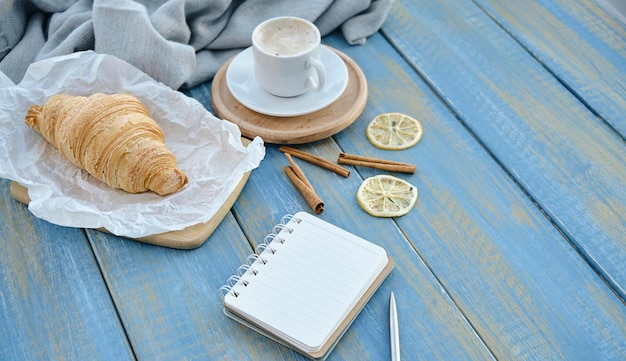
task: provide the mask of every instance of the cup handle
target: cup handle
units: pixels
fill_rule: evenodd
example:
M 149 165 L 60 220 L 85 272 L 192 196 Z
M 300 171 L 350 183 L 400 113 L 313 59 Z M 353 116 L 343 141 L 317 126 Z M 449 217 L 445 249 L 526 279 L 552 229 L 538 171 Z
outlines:
M 324 86 L 325 82 L 325 71 L 324 66 L 319 59 L 311 58 L 306 61 L 305 66 L 307 70 L 313 67 L 316 73 L 317 77 L 317 81 L 312 77 L 308 77 L 306 81 L 306 86 L 312 91 L 317 91 L 321 90 Z

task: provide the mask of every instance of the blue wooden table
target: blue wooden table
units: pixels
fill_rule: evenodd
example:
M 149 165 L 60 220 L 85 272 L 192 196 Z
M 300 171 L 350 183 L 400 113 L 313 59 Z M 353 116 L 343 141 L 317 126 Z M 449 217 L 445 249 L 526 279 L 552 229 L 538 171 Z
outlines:
M 412 175 L 394 174 L 419 187 L 419 201 L 408 215 L 393 219 L 374 218 L 362 211 L 354 197 L 363 178 L 384 172 L 355 166 L 347 179 L 305 163 L 299 163 L 327 205 L 322 218 L 385 247 L 397 265 L 331 354 L 329 360 L 384 360 L 389 358 L 388 299 L 393 290 L 398 306 L 402 356 L 411 360 L 625 360 L 626 348 L 626 26 L 590 0 L 398 0 L 382 29 L 362 46 L 349 47 L 338 33 L 323 40 L 355 60 L 367 77 L 369 89 L 367 105 L 355 123 L 334 137 L 298 147 L 334 162 L 340 151 L 414 163 L 418 171 Z M 148 245 L 93 230 L 60 227 L 38 219 L 9 195 L 9 180 L 0 180 L 0 360 L 246 360 L 299 359 L 303 357 L 224 317 L 217 290 L 283 214 L 308 209 L 305 202 L 282 171 L 287 162 L 277 146 L 268 144 L 266 159 L 252 173 L 240 197 L 215 232 L 198 249 L 186 251 Z M 403 112 L 421 120 L 425 134 L 419 145 L 404 151 L 384 151 L 371 146 L 363 133 L 371 118 L 383 112 Z M 212 111 L 209 83 L 187 91 Z

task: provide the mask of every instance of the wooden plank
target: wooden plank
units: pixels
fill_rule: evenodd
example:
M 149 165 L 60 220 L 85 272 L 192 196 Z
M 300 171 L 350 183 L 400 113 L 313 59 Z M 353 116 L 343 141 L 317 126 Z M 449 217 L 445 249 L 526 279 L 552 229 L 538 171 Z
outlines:
M 73 360 L 134 360 L 133 355 L 115 309 L 83 231 L 75 229 L 56 226 L 33 217 L 25 206 L 19 203 L 9 195 L 9 180 L 0 180 L 0 213 L 4 216 L 0 226 L 0 326 L 0 360 L 42 360 L 46 359 Z
M 320 217 L 385 247 L 396 262 L 396 268 L 372 299 L 339 344 L 329 359 L 366 359 L 377 360 L 389 358 L 387 319 L 389 293 L 392 289 L 397 297 L 400 316 L 401 343 L 402 353 L 408 359 L 441 360 L 488 359 L 491 355 L 431 272 L 394 224 L 393 220 L 372 218 L 360 209 L 355 198 L 355 192 L 361 181 L 358 175 L 345 178 L 321 168 L 296 160 L 327 204 Z M 310 209 L 282 170 L 288 164 L 286 158 L 276 147 L 269 145 L 262 166 L 253 173 L 234 208 L 236 214 L 249 239 L 260 241 L 284 214 Z M 383 92 L 383 85 L 387 80 L 383 71 L 379 77 L 373 69 L 385 66 L 399 59 L 390 55 L 394 51 L 378 37 L 378 41 L 365 47 L 347 48 L 339 37 L 331 45 L 342 47 L 342 51 L 349 51 L 353 54 L 364 54 L 356 63 L 368 67 L 368 87 L 375 95 L 369 97 L 368 104 L 385 102 L 389 95 Z M 334 162 L 340 150 L 332 140 L 324 140 L 300 148 Z M 350 141 L 363 146 L 367 141 L 363 132 Z M 380 50 L 380 63 L 365 59 Z M 356 121 L 362 125 L 370 119 L 367 115 Z M 353 129 L 354 124 L 338 136 Z
M 626 137 L 626 118 L 623 113 L 626 108 L 626 33 L 626 25 L 605 12 L 592 0 L 577 1 L 559 0 L 502 1 L 492 0 L 477 0 L 476 2 L 539 60 L 564 84 L 597 114 L 619 132 L 622 137 Z
M 618 19 L 626 25 L 626 3 L 621 0 L 597 0 L 598 5 L 600 5 L 607 12 L 612 16 Z
M 433 275 L 401 233 L 389 219 L 374 219 L 360 210 L 353 195 L 361 180 L 351 175 L 349 180 L 336 174 L 296 159 L 298 163 L 315 182 L 316 190 L 323 191 L 328 205 L 320 217 L 385 247 L 396 263 L 396 268 L 357 318 L 328 359 L 342 359 L 380 360 L 389 358 L 388 325 L 388 299 L 390 291 L 394 291 L 397 300 L 400 323 L 402 354 L 409 359 L 438 360 L 466 360 L 489 359 L 493 357 Z M 233 212 L 249 240 L 256 246 L 279 220 L 286 214 L 301 210 L 310 211 L 306 203 L 284 173 L 283 168 L 288 162 L 277 146 L 267 145 L 266 157 L 259 168 L 254 171 L 240 197 L 233 208 Z M 330 138 L 302 148 L 311 151 L 332 161 L 336 161 L 338 150 L 336 145 Z M 206 104 L 210 104 L 209 85 L 202 85 L 188 91 L 189 95 Z M 262 359 L 277 359 L 272 350 L 265 349 L 255 355 Z M 335 36 L 334 44 L 346 44 Z M 273 344 L 261 336 L 257 336 L 260 340 Z M 379 93 L 374 101 L 380 101 Z M 370 95 L 368 102 L 373 101 Z
M 199 360 L 289 359 L 293 353 L 272 342 L 268 342 L 252 331 L 227 318 L 222 312 L 221 300 L 217 291 L 251 251 L 251 247 L 241 232 L 231 213 L 228 213 L 212 235 L 198 248 L 191 250 L 180 250 L 155 246 L 119 238 L 106 233 L 90 230 L 88 234 L 103 274 L 110 288 L 137 358 L 144 360 Z
M 363 116 L 349 128 L 334 137 L 342 151 L 417 164 L 415 175 L 396 175 L 419 187 L 419 199 L 415 210 L 395 221 L 496 358 L 509 360 L 592 359 L 622 359 L 626 348 L 626 308 L 623 302 L 598 276 L 545 217 L 450 111 L 408 63 L 393 53 L 382 37 L 373 36 L 363 48 L 345 48 L 338 39 L 329 43 L 353 58 L 365 72 L 369 82 L 370 96 Z M 423 2 L 410 11 L 397 3 L 387 24 L 401 27 L 406 33 L 402 39 L 412 39 L 423 48 L 419 56 L 439 61 L 441 72 L 451 73 L 445 80 L 465 89 L 468 97 L 472 92 L 488 96 L 481 88 L 471 89 L 462 83 L 460 71 L 447 67 L 438 50 L 447 43 L 429 38 L 433 34 L 417 23 L 446 18 L 447 28 L 457 28 L 456 36 L 465 36 L 471 29 L 464 19 L 472 23 L 481 18 L 477 12 L 457 18 L 456 7 L 443 8 L 430 2 Z M 422 121 L 424 136 L 415 147 L 399 152 L 378 150 L 364 140 L 365 126 L 377 114 L 390 111 L 404 112 Z M 328 217 L 353 230 L 358 230 L 395 251 L 402 241 L 384 232 L 384 226 L 372 227 L 378 220 L 363 216 L 354 200 L 355 188 L 326 183 L 319 191 L 323 199 L 334 199 L 339 210 Z M 370 176 L 381 172 L 356 166 L 352 175 Z M 412 292 L 420 298 L 431 297 L 426 289 L 416 289 Z M 445 98 L 454 107 L 464 99 L 456 94 L 455 98 Z M 319 176 L 310 175 L 313 183 L 323 181 Z M 334 205 L 328 200 L 326 209 L 330 212 Z M 472 99 L 480 108 L 479 95 Z M 489 33 L 484 31 L 482 37 L 490 39 Z M 459 61 L 456 65 L 461 71 L 464 67 Z M 448 89 L 447 82 L 437 86 Z M 426 344 L 438 350 L 443 347 Z
M 357 205 L 355 193 L 362 179 L 352 173 L 347 179 L 321 168 L 296 159 L 296 161 L 326 203 L 324 211 L 319 217 L 384 247 L 396 263 L 396 267 L 367 305 L 330 356 L 328 360 L 343 359 L 381 360 L 389 358 L 388 309 L 389 295 L 392 290 L 398 302 L 399 322 L 402 354 L 408 359 L 439 360 L 470 360 L 491 358 L 490 354 L 442 287 L 391 219 L 375 218 L 368 215 Z M 303 210 L 312 212 L 303 198 L 284 173 L 283 167 L 289 163 L 277 146 L 269 145 L 263 165 L 253 173 L 239 201 L 235 203 L 234 210 L 248 238 L 258 244 L 283 215 Z M 337 145 L 329 139 L 299 148 L 334 162 L 339 152 Z M 356 120 L 362 123 L 363 119 Z
M 217 290 L 253 250 L 245 237 L 257 241 L 263 238 L 287 211 L 299 210 L 303 205 L 282 171 L 286 159 L 274 147 L 267 150 L 272 153 L 252 174 L 236 204 L 247 207 L 249 211 L 237 214 L 238 220 L 228 214 L 212 236 L 199 248 L 189 251 L 166 249 L 133 242 L 95 231 L 88 231 L 94 249 L 138 358 L 154 360 L 189 359 L 269 359 L 304 358 L 290 350 L 234 322 L 223 315 Z M 490 354 L 436 280 L 396 229 L 393 238 L 401 242 L 392 249 L 396 263 L 408 264 L 388 278 L 401 281 L 386 281 L 328 359 L 368 359 L 375 360 L 388 357 L 389 351 L 387 319 L 388 295 L 392 287 L 396 295 L 401 319 L 403 350 L 409 355 L 418 353 L 426 359 L 490 359 Z M 210 83 L 190 90 L 186 92 L 210 108 Z M 387 220 L 370 224 L 372 228 L 393 225 Z M 238 223 L 245 224 L 246 237 L 241 233 Z M 423 299 L 414 293 L 415 288 L 425 295 Z M 279 173 L 274 167 L 277 160 L 280 164 Z M 445 348 L 432 347 L 441 344 L 450 345 Z
M 457 115 L 460 119 L 568 238 L 574 246 L 622 298 L 626 298 L 626 215 L 626 192 L 624 186 L 626 175 L 626 150 L 623 139 L 602 122 L 523 48 L 471 1 L 453 0 L 446 3 L 425 1 L 397 3 L 384 27 L 384 32 Z M 626 109 L 621 103 L 622 115 Z

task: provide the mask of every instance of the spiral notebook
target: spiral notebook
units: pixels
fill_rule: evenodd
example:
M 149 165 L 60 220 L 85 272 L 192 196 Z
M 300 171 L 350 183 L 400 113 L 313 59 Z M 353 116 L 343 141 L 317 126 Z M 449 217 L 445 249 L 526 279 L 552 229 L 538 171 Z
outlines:
M 313 359 L 325 359 L 358 314 L 395 265 L 383 248 L 329 223 L 306 212 L 300 212 L 293 215 L 287 215 L 272 230 L 220 290 L 224 311 L 226 315 L 262 334 Z

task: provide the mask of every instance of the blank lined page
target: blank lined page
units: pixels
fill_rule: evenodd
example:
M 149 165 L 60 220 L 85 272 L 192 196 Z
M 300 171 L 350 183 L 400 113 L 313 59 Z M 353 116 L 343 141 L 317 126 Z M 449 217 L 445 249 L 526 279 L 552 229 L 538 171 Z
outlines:
M 241 279 L 224 298 L 224 305 L 232 311 L 266 329 L 280 339 L 284 339 L 308 352 L 319 350 L 365 292 L 387 263 L 387 256 L 384 249 L 376 245 L 305 212 L 299 212 L 292 218 L 251 266 Z

